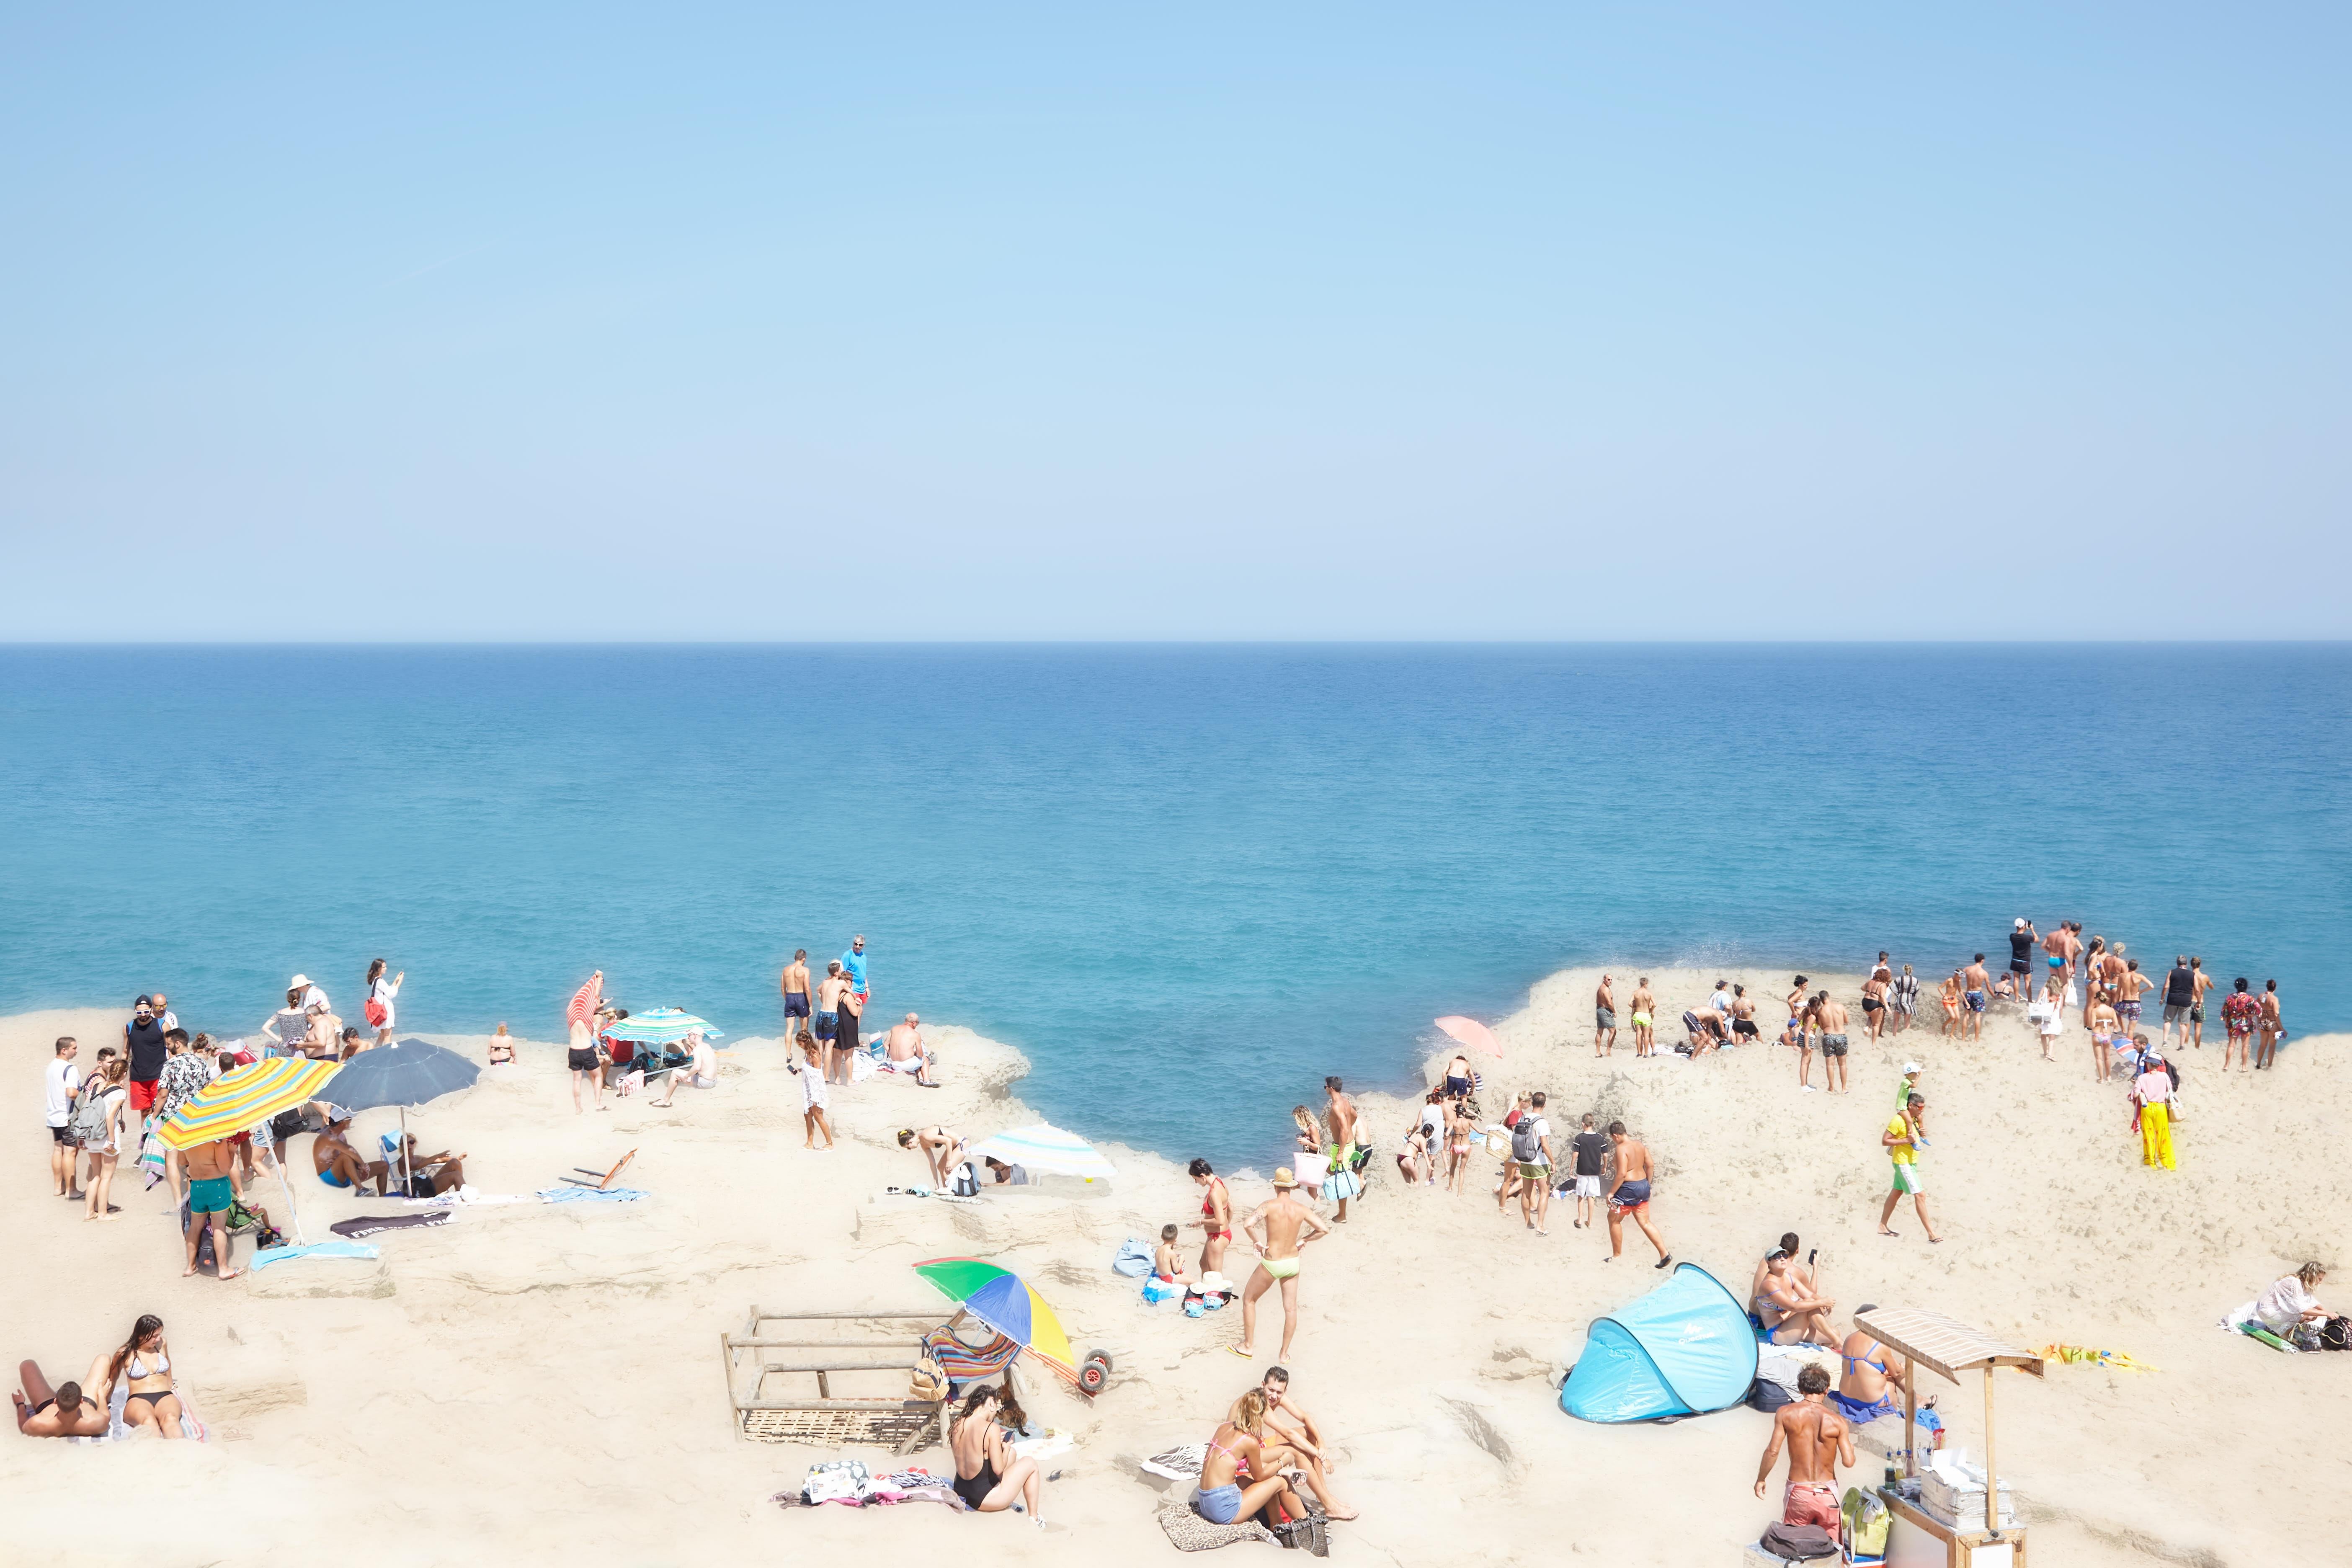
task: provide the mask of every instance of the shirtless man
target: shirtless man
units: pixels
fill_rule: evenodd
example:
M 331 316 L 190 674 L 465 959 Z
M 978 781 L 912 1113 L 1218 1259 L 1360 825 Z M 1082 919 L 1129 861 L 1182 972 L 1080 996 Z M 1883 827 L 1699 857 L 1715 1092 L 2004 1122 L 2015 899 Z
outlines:
M 229 1212 L 235 1200 L 231 1178 L 233 1154 L 226 1141 L 217 1140 L 192 1146 L 183 1153 L 190 1218 L 185 1235 L 185 1266 L 183 1277 L 195 1275 L 201 1238 L 208 1225 L 212 1231 L 217 1279 L 224 1280 L 235 1279 L 239 1271 L 229 1266 Z
M 784 1037 L 789 1043 L 801 1029 L 808 1027 L 811 1015 L 811 984 L 805 949 L 796 949 L 790 963 L 782 970 L 780 982 L 785 1016 Z
M 109 1411 L 83 1394 L 80 1384 L 69 1382 L 58 1387 L 54 1394 L 36 1404 L 22 1389 L 15 1392 L 20 1433 L 35 1437 L 103 1436 L 110 1430 Z
M 1318 1236 L 1330 1234 L 1332 1228 L 1294 1196 L 1297 1184 L 1290 1168 L 1277 1168 L 1274 1177 L 1275 1195 L 1253 1213 L 1242 1228 L 1260 1259 L 1243 1292 L 1243 1341 L 1232 1352 L 1244 1358 L 1253 1358 L 1257 1300 L 1279 1281 L 1285 1322 L 1277 1361 L 1288 1361 L 1297 1324 L 1297 1298 L 1301 1247 Z
M 1888 995 L 1891 985 L 1891 976 L 1883 960 L 1863 987 L 1862 1001 L 1867 1023 L 1867 1037 L 1872 1044 L 1878 1044 L 1888 1010 Z
M 1622 1121 L 1612 1121 L 1607 1128 L 1613 1150 L 1616 1175 L 1606 1195 L 1612 1252 L 1605 1261 L 1615 1261 L 1622 1253 L 1622 1224 L 1629 1213 L 1660 1255 L 1656 1268 L 1666 1268 L 1673 1260 L 1652 1225 L 1646 1210 L 1652 1197 L 1653 1163 L 1644 1143 L 1629 1136 Z
M 938 1081 L 929 1073 L 936 1059 L 926 1047 L 918 1014 L 909 1012 L 900 1024 L 892 1026 L 886 1036 L 884 1070 L 910 1075 L 923 1087 L 938 1087 Z
M 819 1042 L 823 1067 L 821 1076 L 828 1082 L 847 1080 L 836 1077 L 834 1065 L 842 997 L 852 987 L 838 961 L 829 961 L 824 979 L 819 983 L 815 999 L 814 1033 Z
M 1818 1297 L 1798 1283 L 1789 1273 L 1790 1258 L 1778 1250 L 1767 1260 L 1765 1283 L 1755 1298 L 1752 1305 L 1766 1327 L 1768 1342 L 1781 1346 L 1804 1342 L 1826 1345 L 1836 1342 L 1829 1314 L 1835 1304 L 1829 1299 Z
M 1977 952 L 1970 965 L 1962 972 L 1964 1038 L 1980 1040 L 1981 1021 L 1991 998 L 1991 981 L 1984 964 L 1984 953 Z
M 2201 1050 L 2201 1036 L 2204 1016 L 2206 994 L 2216 986 L 2216 981 L 2201 968 L 2201 955 L 2191 955 L 2189 962 L 2194 983 L 2192 1005 L 2188 1026 L 2190 1033 L 2190 1044 Z
M 1654 1055 L 1654 1021 L 1656 1003 L 1646 976 L 1639 977 L 1631 1004 L 1637 1058 Z
M 2137 960 L 2128 960 L 2115 995 L 2117 1013 L 2126 1028 L 2136 1028 L 2141 1021 L 2144 994 L 2157 986 L 2158 981 L 2141 972 Z
M 1841 1518 L 1836 1470 L 1857 1461 L 1849 1426 L 1824 1401 L 1830 1381 L 1827 1372 L 1817 1364 L 1807 1364 L 1798 1374 L 1799 1401 L 1778 1411 L 1754 1487 L 1755 1496 L 1763 1499 L 1773 1468 L 1786 1444 L 1789 1458 L 1782 1523 L 1821 1527 L 1834 1542 L 1840 1538 Z
M 672 1103 L 677 1088 L 683 1086 L 709 1091 L 716 1087 L 716 1062 L 714 1050 L 699 1028 L 688 1031 L 685 1042 L 691 1054 L 688 1061 L 669 1071 L 664 1084 L 662 1099 L 647 1101 L 652 1105 L 667 1109 Z
M 2063 993 L 2063 981 L 2071 969 L 2073 931 L 2070 923 L 2061 921 L 2042 940 L 2041 945 L 2047 973 L 2061 977 Z
M 1306 1474 L 1309 1486 L 1331 1520 L 1343 1521 L 1359 1518 L 1357 1510 L 1339 1507 L 1328 1487 L 1328 1477 L 1336 1468 L 1330 1461 L 1325 1437 L 1313 1417 L 1290 1397 L 1288 1372 L 1281 1365 L 1269 1367 L 1259 1385 L 1267 1404 L 1263 1418 L 1263 1435 L 1270 1462 L 1267 1469 L 1276 1472 L 1295 1466 Z M 1238 1424 L 1238 1414 L 1227 1417 Z
M 351 1113 L 338 1110 L 338 1117 L 314 1137 L 312 1150 L 315 1173 L 328 1185 L 355 1189 L 372 1178 L 378 1196 L 387 1195 L 389 1173 L 385 1161 L 362 1161 L 348 1141 Z
M 1829 1395 L 1830 1404 L 1848 1421 L 1859 1426 L 1902 1409 L 1901 1384 L 1906 1361 L 1861 1328 L 1858 1321 L 1841 1347 L 1843 1367 L 1837 1389 Z M 1875 1310 L 1874 1304 L 1865 1303 L 1857 1309 L 1857 1316 Z
M 1327 1121 L 1333 1142 L 1329 1152 L 1334 1165 L 1326 1184 L 1328 1194 L 1337 1197 L 1336 1223 L 1345 1223 L 1348 1217 L 1348 1201 L 1361 1191 L 1361 1182 L 1353 1173 L 1353 1153 L 1355 1149 L 1358 1115 L 1350 1099 L 1344 1093 L 1340 1078 L 1327 1076 Z
M 1612 1053 L 1618 1029 L 1611 976 L 1603 973 L 1595 993 L 1595 1053 L 1597 1058 Z
M 1847 1075 L 1849 1045 L 1847 1031 L 1849 1014 L 1842 1003 L 1834 1000 L 1826 990 L 1816 994 L 1815 1016 L 1820 1028 L 1826 1091 L 1834 1093 L 1850 1091 L 1850 1081 Z

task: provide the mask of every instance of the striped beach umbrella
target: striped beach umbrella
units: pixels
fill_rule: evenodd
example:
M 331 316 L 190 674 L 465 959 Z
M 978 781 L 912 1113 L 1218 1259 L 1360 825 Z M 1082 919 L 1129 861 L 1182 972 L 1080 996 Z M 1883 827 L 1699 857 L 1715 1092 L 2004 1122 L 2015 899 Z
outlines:
M 1046 1362 L 1066 1379 L 1076 1376 L 1068 1337 L 1050 1306 L 1015 1274 L 986 1260 L 969 1258 L 947 1258 L 915 1263 L 915 1271 L 962 1309 L 994 1331 L 1020 1343 L 1024 1351 Z
M 720 1038 L 720 1032 L 698 1016 L 675 1008 L 663 1007 L 652 1009 L 620 1021 L 605 1031 L 612 1038 L 646 1044 L 664 1045 L 683 1040 L 688 1033 L 698 1030 L 708 1038 Z
M 1031 1173 L 1043 1173 L 1105 1180 L 1116 1177 L 1116 1168 L 1089 1143 L 1076 1135 L 1045 1123 L 1002 1132 L 971 1147 L 966 1152 L 973 1159 L 992 1157 L 1007 1164 L 1019 1164 Z
M 277 1058 L 233 1068 L 183 1101 L 159 1127 L 158 1137 L 169 1147 L 181 1150 L 242 1133 L 284 1111 L 321 1097 L 324 1087 L 341 1069 L 339 1063 L 294 1058 Z

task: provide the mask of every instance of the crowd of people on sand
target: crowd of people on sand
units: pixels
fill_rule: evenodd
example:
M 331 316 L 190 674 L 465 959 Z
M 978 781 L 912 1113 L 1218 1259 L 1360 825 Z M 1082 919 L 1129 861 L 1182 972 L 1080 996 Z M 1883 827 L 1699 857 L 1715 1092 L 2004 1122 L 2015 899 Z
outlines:
M 335 1015 L 323 991 L 300 973 L 256 1037 L 226 1041 L 183 1030 L 161 992 L 138 996 L 122 1037 L 84 1068 L 77 1039 L 58 1039 L 45 1097 L 56 1190 L 95 1221 L 113 1218 L 112 1181 L 126 1152 L 185 1205 L 184 1273 L 194 1274 L 206 1231 L 226 1279 L 228 1223 L 268 1215 L 247 1197 L 257 1169 L 275 1170 L 278 1150 L 269 1126 L 182 1152 L 152 1140 L 154 1126 L 221 1073 L 271 1055 L 341 1061 L 390 1041 L 403 974 L 378 959 L 365 975 L 367 1037 Z M 2146 1164 L 2174 1169 L 2182 1050 L 2200 1050 L 2209 994 L 2221 988 L 2196 955 L 2179 955 L 2161 981 L 2146 975 L 2126 948 L 2063 921 L 2046 937 L 2020 917 L 1998 975 L 1979 952 L 1942 982 L 1943 1039 L 1974 1044 L 1994 1005 L 2025 1005 L 2048 1058 L 2078 1008 L 2098 1083 L 2125 1081 Z M 1496 1213 L 1544 1237 L 1555 1197 L 1572 1205 L 1571 1229 L 1608 1228 L 1607 1263 L 1621 1259 L 1629 1218 L 1667 1269 L 1675 1261 L 1652 1216 L 1657 1160 L 1622 1121 L 1581 1112 L 1565 1138 L 1556 1134 L 1547 1091 L 1520 1089 L 1497 1121 L 1481 1109 L 1484 1075 L 1460 1053 L 1445 1058 L 1381 1169 L 1409 1185 L 1465 1193 L 1481 1152 L 1494 1161 Z M 1299 1335 L 1303 1252 L 1347 1225 L 1377 1152 L 1355 1101 L 1333 1075 L 1319 1110 L 1293 1107 L 1293 1158 L 1248 1212 L 1205 1158 L 1189 1163 L 1202 1207 L 1185 1226 L 1164 1225 L 1150 1270 L 1155 1283 L 1239 1300 L 1242 1322 L 1232 1355 L 1255 1361 L 1263 1298 L 1277 1293 L 1283 1320 L 1274 1359 L 1287 1363 Z M 1855 1321 L 1842 1337 L 1817 1266 L 1791 1232 L 1756 1264 L 1747 1300 L 1760 1340 L 1833 1351 L 1843 1372 L 1806 1365 L 1774 1424 L 1755 1485 L 1760 1497 L 1784 1451 L 1783 1521 L 1837 1530 L 1836 1471 L 1853 1463 L 1853 1430 L 1898 1406 L 1903 1360 Z M 1276 1363 L 1234 1401 L 1207 1443 L 1190 1507 L 1213 1524 L 1354 1519 L 1333 1495 L 1331 1447 Z M 860 1027 L 873 996 L 863 935 L 817 977 L 799 949 L 780 976 L 789 1061 L 803 1091 L 805 1147 L 831 1148 L 830 1090 L 882 1072 L 937 1088 L 938 1058 L 915 1013 L 864 1045 Z M 82 1436 L 149 1426 L 179 1436 L 181 1411 L 161 1321 L 149 1315 L 79 1384 L 17 1396 L 19 1429 L 37 1436 Z M 700 1028 L 665 1052 L 635 1041 L 599 971 L 574 995 L 567 1014 L 570 1086 L 576 1113 L 662 1079 L 657 1105 L 718 1083 L 716 1054 Z M 949 1431 L 959 1497 L 982 1513 L 1013 1509 L 1041 1523 L 1045 1474 L 1009 1446 L 1026 1423 L 1008 1386 L 970 1388 Z M 1800 973 L 1784 994 L 1786 1025 L 1769 1037 L 1793 1051 L 1799 1087 L 1835 1093 L 1848 1093 L 1853 1015 L 1844 1001 Z M 1927 1240 L 1938 1244 L 1920 1167 L 1929 1142 L 1923 1064 L 1906 1062 L 1880 1142 L 1892 1168 L 1877 1226 L 1885 1237 L 1906 1196 Z M 2326 1273 L 2315 1262 L 2281 1279 L 2229 1321 L 2305 1347 L 2343 1328 L 2312 1295 Z M 899 1145 L 923 1157 L 928 1189 L 956 1195 L 1030 1180 L 1020 1165 L 970 1158 L 969 1140 L 937 1123 L 898 1131 Z M 2242 977 L 2222 994 L 2223 1068 L 2268 1068 L 2284 1033 L 2275 981 L 2255 993 Z M 1683 1013 L 1685 1040 L 1672 1051 L 1691 1060 L 1768 1040 L 1746 986 L 1718 981 L 1707 1001 Z M 1855 998 L 1866 1040 L 1884 1044 L 1916 1027 L 1921 982 L 1882 951 Z M 386 1194 L 394 1172 L 349 1142 L 350 1112 L 322 1105 L 311 1163 L 323 1184 Z M 423 1155 L 408 1138 L 409 1192 L 430 1196 L 464 1184 L 463 1154 Z M 1657 1058 L 1657 994 L 1643 975 L 1625 998 L 1636 1058 Z M 1594 994 L 1594 1054 L 1612 1056 L 1618 1037 L 1616 980 L 1604 973 Z M 516 1061 L 515 1039 L 501 1022 L 486 1047 L 493 1069 Z M 2140 1028 L 2147 993 L 2161 993 L 2160 1046 Z M 1252 1261 L 1238 1289 L 1224 1273 L 1237 1238 Z M 1179 1244 L 1185 1227 L 1202 1233 L 1196 1256 Z

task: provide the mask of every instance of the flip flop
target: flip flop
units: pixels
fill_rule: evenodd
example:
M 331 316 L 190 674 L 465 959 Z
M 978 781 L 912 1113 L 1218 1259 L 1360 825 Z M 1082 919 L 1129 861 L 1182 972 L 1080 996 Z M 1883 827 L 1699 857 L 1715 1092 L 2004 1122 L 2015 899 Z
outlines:
M 1254 1359 L 1255 1354 L 1254 1351 L 1244 1349 L 1237 1345 L 1227 1346 L 1229 1352 L 1242 1359 Z
M 1662 1258 L 1653 1268 L 1662 1269 L 1668 1268 L 1673 1262 L 1672 1255 L 1668 1255 Z
M 1891 1237 L 1899 1237 L 1900 1232 L 1891 1229 L 1882 1227 L 1877 1234 Z

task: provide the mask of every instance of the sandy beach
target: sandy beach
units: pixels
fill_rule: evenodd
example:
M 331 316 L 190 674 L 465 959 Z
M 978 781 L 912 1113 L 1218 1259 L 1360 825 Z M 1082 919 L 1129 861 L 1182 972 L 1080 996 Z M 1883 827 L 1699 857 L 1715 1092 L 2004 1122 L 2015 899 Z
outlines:
M 1198 1214 L 1181 1162 L 1098 1141 L 1121 1174 L 1107 1194 L 1016 1193 L 962 1206 L 885 1194 L 926 1174 L 895 1130 L 938 1121 L 975 1137 L 1026 1122 L 1019 1053 L 951 1026 L 934 1030 L 947 1086 L 931 1091 L 887 1077 L 834 1091 L 835 1151 L 803 1150 L 799 1091 L 772 1042 L 735 1042 L 715 1090 L 573 1115 L 556 1044 L 525 1040 L 519 1064 L 410 1119 L 425 1147 L 461 1149 L 478 1191 L 523 1194 L 631 1152 L 638 1204 L 469 1207 L 445 1227 L 380 1236 L 381 1261 L 291 1263 L 231 1282 L 180 1278 L 167 1192 L 118 1177 L 119 1222 L 94 1226 L 47 1190 L 32 1119 L 23 1119 L 0 1199 L 14 1264 L 0 1289 L 1 1358 L 75 1378 L 143 1311 L 165 1319 L 176 1369 L 213 1441 L 0 1444 L 13 1543 L 24 1557 L 192 1564 L 323 1548 L 380 1563 L 687 1563 L 733 1552 L 977 1552 L 1050 1563 L 1177 1555 L 1151 1518 L 1161 1494 L 1136 1461 L 1208 1433 L 1272 1355 L 1281 1321 L 1269 1296 L 1254 1366 L 1234 1358 L 1238 1307 L 1190 1321 L 1108 1268 L 1119 1242 Z M 2078 1021 L 2046 1063 L 2017 1007 L 1997 1007 L 1979 1044 L 1938 1039 L 1933 1007 L 1896 1043 L 1869 1045 L 1856 1007 L 1850 1097 L 1801 1092 L 1792 1052 L 1768 1043 L 1693 1062 L 1592 1054 L 1590 969 L 1555 973 L 1494 1025 L 1505 1055 L 1483 1063 L 1490 1113 L 1519 1088 L 1546 1089 L 1562 1138 L 1582 1110 L 1623 1119 L 1659 1160 L 1655 1220 L 1671 1249 L 1743 1291 L 1754 1261 L 1786 1229 L 1817 1248 L 1840 1330 L 1861 1301 L 1939 1310 L 2030 1348 L 2058 1342 L 2124 1351 L 2158 1372 L 2053 1366 L 2045 1381 L 2008 1373 L 2000 1386 L 2001 1469 L 2021 1494 L 2038 1564 L 2338 1563 L 2352 1356 L 2284 1356 L 2216 1329 L 2218 1318 L 2306 1258 L 2345 1264 L 2347 1037 L 2294 1038 L 2270 1073 L 2220 1075 L 2219 1033 L 2185 1062 L 2179 1172 L 2145 1170 L 2121 1086 L 2095 1086 Z M 1633 1226 L 1620 1262 L 1555 1199 L 1549 1237 L 1496 1214 L 1485 1155 L 1465 1194 L 1403 1186 L 1390 1158 L 1412 1116 L 1407 1097 L 1360 1095 L 1374 1184 L 1338 1234 L 1307 1251 L 1293 1389 L 1338 1442 L 1337 1489 L 1365 1515 L 1334 1530 L 1333 1557 L 1349 1561 L 1729 1564 L 1779 1509 L 1749 1492 L 1769 1420 L 1744 1408 L 1668 1426 L 1587 1426 L 1559 1412 L 1555 1384 L 1592 1320 L 1659 1281 Z M 1057 1308 L 1076 1346 L 1114 1355 L 1110 1385 L 1090 1406 L 1045 1376 L 1024 1377 L 1032 1418 L 1076 1436 L 1046 1494 L 1046 1528 L 938 1508 L 782 1510 L 768 1500 L 834 1452 L 746 1442 L 733 1435 L 717 1346 L 749 1309 L 947 1309 L 908 1266 L 940 1254 L 984 1254 L 1014 1268 Z M 1874 1234 L 1888 1167 L 1878 1141 L 1906 1058 L 1921 1060 L 1936 1132 L 1925 1166 L 1943 1246 L 1929 1247 L 1905 1205 L 1893 1240 Z M 90 1009 L 0 1019 L 0 1057 L 27 1102 L 56 1035 L 108 1042 L 124 1015 Z M 1654 972 L 1663 1025 L 1723 977 L 1777 998 L 1786 972 Z M 299 1180 L 296 1194 L 313 1240 L 335 1219 L 401 1207 Z M 1956 1444 L 1981 1453 L 1981 1394 L 1930 1379 Z M 1307 1082 L 1233 1105 L 1276 1147 L 1291 1102 L 1321 1103 Z M 1264 1170 L 1232 1175 L 1244 1209 L 1269 1194 Z M 1852 1007 L 1860 977 L 1815 975 Z M 481 1059 L 480 1037 L 427 1037 Z

